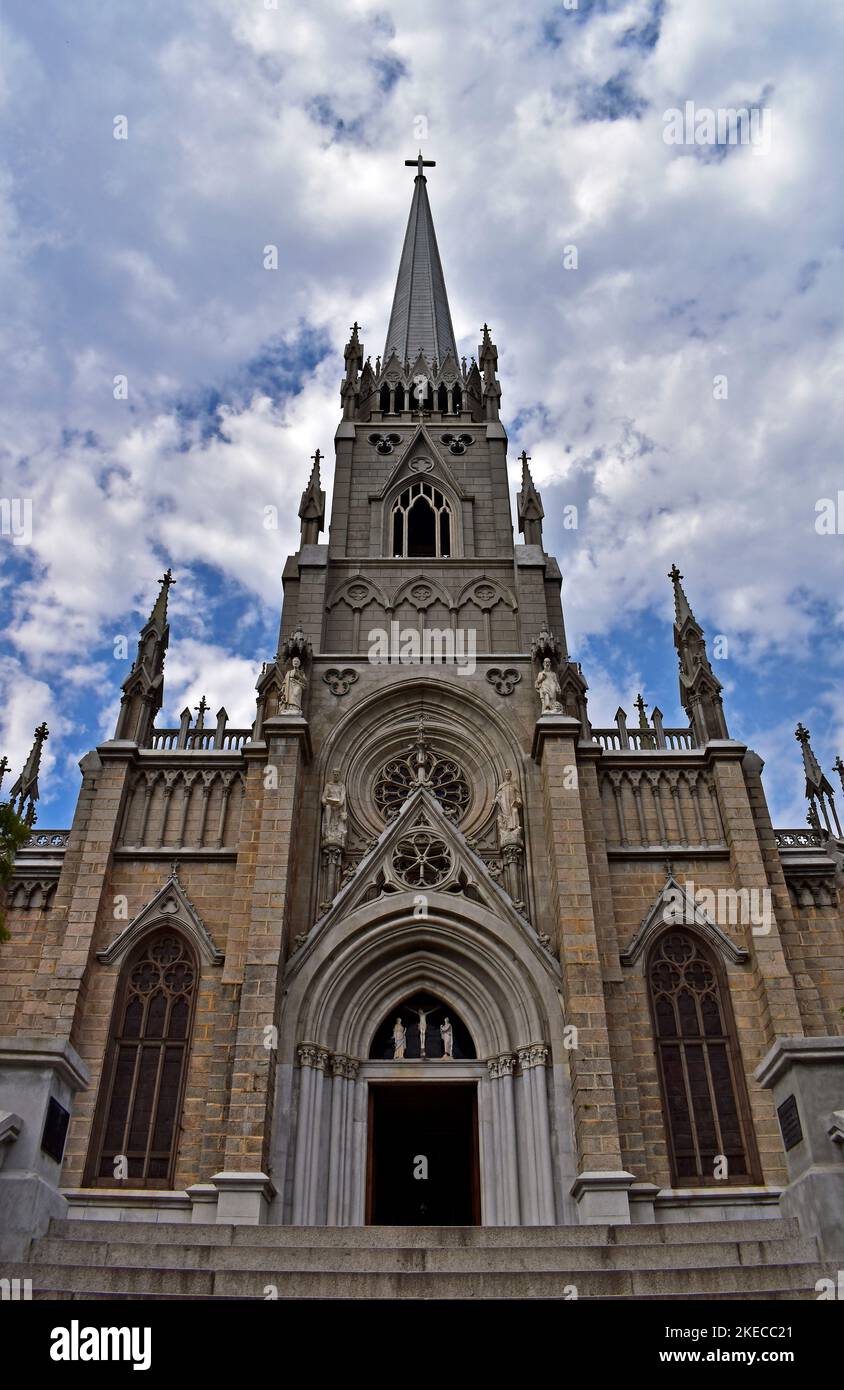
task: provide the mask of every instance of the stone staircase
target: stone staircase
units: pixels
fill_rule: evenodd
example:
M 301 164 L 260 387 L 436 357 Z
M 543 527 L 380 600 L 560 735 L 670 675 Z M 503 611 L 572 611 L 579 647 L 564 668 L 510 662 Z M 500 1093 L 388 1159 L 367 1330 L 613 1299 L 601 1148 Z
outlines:
M 7 1276 L 31 1278 L 33 1299 L 341 1299 L 558 1299 L 576 1296 L 581 1299 L 815 1299 L 815 1280 L 833 1272 L 820 1264 L 815 1240 L 801 1236 L 794 1220 L 766 1219 L 653 1225 L 507 1228 L 405 1227 L 320 1228 L 71 1220 L 54 1220 L 47 1234 L 32 1244 L 28 1262 L 3 1271 Z

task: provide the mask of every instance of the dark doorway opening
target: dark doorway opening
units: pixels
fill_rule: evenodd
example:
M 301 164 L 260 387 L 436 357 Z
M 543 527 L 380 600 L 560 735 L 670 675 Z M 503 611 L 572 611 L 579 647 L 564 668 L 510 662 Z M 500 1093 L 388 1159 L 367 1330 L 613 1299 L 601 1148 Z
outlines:
M 476 1087 L 474 1083 L 425 1083 L 369 1084 L 369 1157 L 367 1223 L 377 1225 L 476 1225 L 480 1223 Z

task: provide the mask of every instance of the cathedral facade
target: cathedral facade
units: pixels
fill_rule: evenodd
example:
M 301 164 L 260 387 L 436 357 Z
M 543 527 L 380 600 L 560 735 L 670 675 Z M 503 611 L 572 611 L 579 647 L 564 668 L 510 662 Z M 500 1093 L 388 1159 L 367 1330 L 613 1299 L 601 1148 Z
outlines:
M 179 728 L 155 727 L 162 704 L 171 573 L 165 575 L 125 683 L 116 734 L 83 758 L 80 796 L 70 830 L 34 829 L 15 866 L 0 960 L 0 1213 L 14 1255 L 58 1216 L 310 1226 L 573 1226 L 797 1216 L 829 1256 L 844 1255 L 844 846 L 833 793 L 801 725 L 809 819 L 800 829 L 774 829 L 765 801 L 760 758 L 730 734 L 720 688 L 678 568 L 671 569 L 683 725 L 671 728 L 641 700 L 609 729 L 591 725 L 586 676 L 567 649 L 558 562 L 543 549 L 543 506 L 524 454 L 514 544 L 496 347 L 485 325 L 476 360 L 459 359 L 420 156 L 385 348 L 373 367 L 354 325 L 345 352 L 329 537 L 318 451 L 300 504 L 301 544 L 286 564 L 278 651 L 260 670 L 253 727 L 230 728 L 226 711 L 184 710 Z M 11 799 L 25 813 L 34 807 L 43 727 Z

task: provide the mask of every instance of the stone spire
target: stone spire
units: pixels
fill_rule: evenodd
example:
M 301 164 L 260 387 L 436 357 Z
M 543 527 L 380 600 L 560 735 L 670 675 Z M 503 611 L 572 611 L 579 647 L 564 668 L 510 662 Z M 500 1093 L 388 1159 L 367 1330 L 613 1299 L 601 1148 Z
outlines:
M 401 258 L 383 358 L 388 361 L 394 348 L 400 362 L 415 361 L 421 349 L 429 364 L 436 358 L 442 364 L 449 349 L 456 364 L 458 357 L 455 338 L 423 169 L 434 165 L 434 161 L 423 160 L 421 152 L 417 159 L 404 162 L 417 168 L 412 203 Z
M 729 739 L 721 696 L 722 687 L 711 667 L 706 650 L 703 630 L 695 618 L 681 583 L 683 577 L 675 563 L 669 573 L 673 585 L 675 606 L 674 643 L 678 653 L 679 669 L 680 701 L 688 716 L 698 744 L 702 746 L 712 739 Z
M 840 837 L 842 832 L 834 800 L 833 788 L 824 774 L 810 743 L 810 734 L 801 721 L 795 731 L 795 737 L 801 745 L 805 775 L 805 794 L 810 804 L 810 811 L 809 815 L 811 823 L 819 825 L 817 810 L 819 805 L 827 831 L 831 834 L 836 833 Z M 835 826 L 835 832 L 830 819 L 830 813 Z
M 175 581 L 169 567 L 159 582 L 161 587 L 149 618 L 139 635 L 137 657 L 122 685 L 123 694 L 114 738 L 134 742 L 141 747 L 149 746 L 155 719 L 163 703 L 164 662 L 169 640 L 169 624 L 167 614 L 169 591 Z
M 519 459 L 522 465 L 522 478 L 521 489 L 517 496 L 518 528 L 525 540 L 525 544 L 543 546 L 542 527 L 544 512 L 540 495 L 535 487 L 529 467 L 529 457 L 523 449 Z
M 344 419 L 352 419 L 356 416 L 360 398 L 360 373 L 364 360 L 364 348 L 359 337 L 360 325 L 355 321 L 350 331 L 350 339 L 344 350 L 345 374 L 341 387 L 341 401 Z
M 482 375 L 483 400 L 486 419 L 492 421 L 499 420 L 501 388 L 497 375 L 498 356 L 496 345 L 492 342 L 489 328 L 486 322 L 481 329 L 483 337 L 478 352 L 478 362 Z
M 301 546 L 317 544 L 319 536 L 324 527 L 326 493 L 321 489 L 320 470 L 321 453 L 318 448 L 312 458 L 313 465 L 308 484 L 302 496 L 298 513 L 301 523 Z
M 38 776 L 40 765 L 43 745 L 50 733 L 45 722 L 36 728 L 34 735 L 34 742 L 20 775 L 9 791 L 9 802 L 18 815 L 22 817 L 28 825 L 34 825 L 36 818 L 35 803 L 39 798 Z

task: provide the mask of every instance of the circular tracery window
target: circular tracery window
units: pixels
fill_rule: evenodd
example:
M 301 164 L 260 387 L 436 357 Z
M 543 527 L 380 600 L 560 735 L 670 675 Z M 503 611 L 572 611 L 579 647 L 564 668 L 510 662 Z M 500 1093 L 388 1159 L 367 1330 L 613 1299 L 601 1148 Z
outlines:
M 386 764 L 375 784 L 374 791 L 375 803 L 382 815 L 389 820 L 396 816 L 405 800 L 416 785 L 424 785 L 437 797 L 446 815 L 458 821 L 468 806 L 470 798 L 469 784 L 462 770 L 454 760 L 442 757 L 430 749 L 419 748 Z
M 393 867 L 398 876 L 411 887 L 420 888 L 433 887 L 445 881 L 452 873 L 452 856 L 448 846 L 432 832 L 425 830 L 416 830 L 399 840 L 393 855 Z

